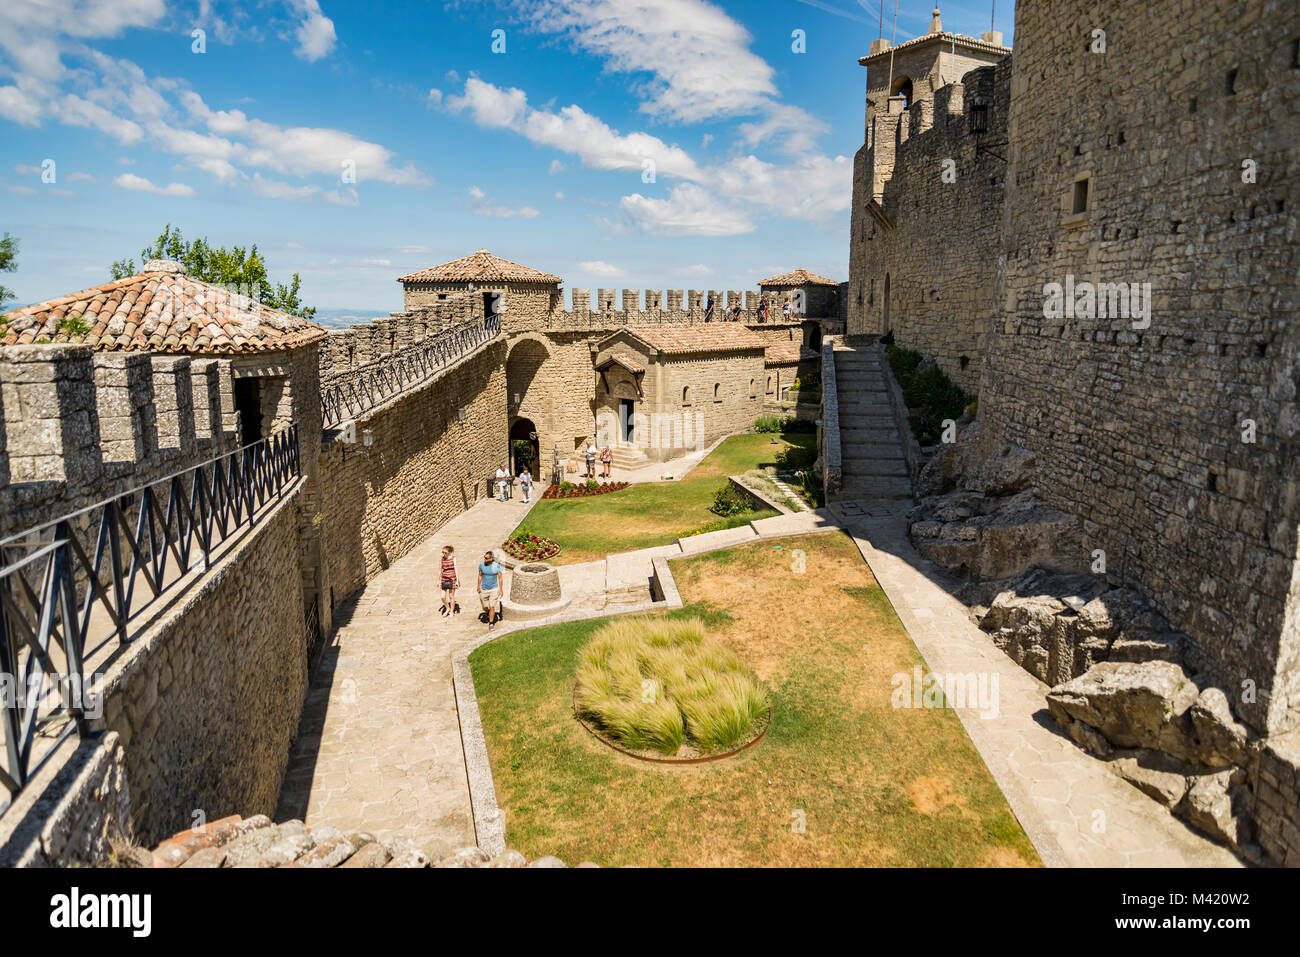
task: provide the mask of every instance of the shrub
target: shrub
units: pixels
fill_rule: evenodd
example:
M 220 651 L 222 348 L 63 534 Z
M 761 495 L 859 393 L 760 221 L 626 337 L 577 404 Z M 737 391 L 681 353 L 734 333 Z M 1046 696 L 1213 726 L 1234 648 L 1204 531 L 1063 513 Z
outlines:
M 562 491 L 566 492 L 570 491 L 575 487 L 574 484 L 566 480 L 561 482 L 559 488 Z
M 755 431 L 759 433 L 776 433 L 782 431 L 782 421 L 780 417 L 774 416 L 763 416 L 756 419 L 755 426 Z
M 590 492 L 594 492 L 600 488 L 600 483 L 594 479 L 588 479 L 585 484 L 585 488 Z
M 781 449 L 775 457 L 778 468 L 794 470 L 811 466 L 816 457 L 817 453 L 815 449 L 798 446 L 788 446 Z
M 919 369 L 923 357 L 919 352 L 891 345 L 887 350 L 887 356 L 909 411 L 909 420 L 916 439 L 922 445 L 932 445 L 940 440 L 943 419 L 958 419 L 973 399 L 959 387 L 936 364 Z
M 767 713 L 769 705 L 764 691 L 733 650 L 705 638 L 703 622 L 696 618 L 675 620 L 632 618 L 615 621 L 598 630 L 579 654 L 576 676 L 578 712 L 623 746 L 635 750 L 655 750 L 671 756 L 686 742 L 705 753 L 714 752 L 742 743 L 754 733 L 755 722 Z
M 520 560 L 529 561 L 543 561 L 553 557 L 559 553 L 561 549 L 558 543 L 548 538 L 520 529 L 503 544 L 502 549 L 510 556 Z
M 781 417 L 777 416 L 763 416 L 756 419 L 754 430 L 759 433 L 810 433 L 815 431 L 816 427 L 815 422 L 799 419 L 794 416 Z
M 753 506 L 748 497 L 733 485 L 730 481 L 726 481 L 715 491 L 714 502 L 709 510 L 715 514 L 725 517 L 738 515 L 753 511 Z

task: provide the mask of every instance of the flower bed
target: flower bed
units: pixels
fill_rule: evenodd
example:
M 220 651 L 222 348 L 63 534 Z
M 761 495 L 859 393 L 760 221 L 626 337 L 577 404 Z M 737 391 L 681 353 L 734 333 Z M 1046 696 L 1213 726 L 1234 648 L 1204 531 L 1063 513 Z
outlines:
M 543 561 L 553 557 L 559 553 L 561 549 L 559 544 L 548 538 L 524 532 L 514 535 L 503 544 L 502 548 L 510 556 L 517 559 L 527 561 Z
M 631 483 L 625 482 L 610 482 L 577 484 L 568 482 L 549 486 L 543 494 L 542 498 L 577 498 L 603 494 L 628 488 Z

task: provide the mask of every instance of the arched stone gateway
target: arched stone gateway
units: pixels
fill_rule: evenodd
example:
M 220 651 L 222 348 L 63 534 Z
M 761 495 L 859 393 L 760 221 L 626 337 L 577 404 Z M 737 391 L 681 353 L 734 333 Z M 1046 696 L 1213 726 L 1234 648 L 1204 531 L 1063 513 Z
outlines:
M 509 430 L 510 467 L 512 475 L 518 475 L 527 464 L 535 480 L 540 481 L 540 469 L 542 464 L 540 458 L 540 447 L 537 429 L 533 421 L 526 418 L 517 418 L 512 423 Z

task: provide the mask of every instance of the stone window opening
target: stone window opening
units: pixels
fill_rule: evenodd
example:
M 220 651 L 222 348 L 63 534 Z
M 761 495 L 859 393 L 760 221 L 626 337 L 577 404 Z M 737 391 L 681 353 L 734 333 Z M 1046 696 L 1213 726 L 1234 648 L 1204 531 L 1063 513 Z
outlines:
M 753 398 L 757 396 L 756 389 L 756 379 L 751 377 L 750 384 L 750 397 Z
M 720 383 L 715 383 L 713 390 L 713 398 L 715 402 L 721 401 L 720 392 Z
M 1291 42 L 1290 47 L 1291 52 L 1290 69 L 1300 69 L 1300 37 Z
M 685 406 L 690 404 L 690 390 L 688 386 L 682 388 L 682 402 Z
M 766 394 L 772 394 L 772 376 L 768 374 L 766 381 Z
M 1089 178 L 1082 178 L 1075 181 L 1073 185 L 1071 213 L 1075 215 L 1086 213 L 1088 211 L 1089 189 Z
M 1234 68 L 1228 71 L 1226 78 L 1225 91 L 1225 95 L 1230 96 L 1235 96 L 1238 76 L 1238 69 Z
M 913 84 L 911 79 L 906 76 L 900 76 L 894 80 L 890 88 L 890 96 L 901 96 L 904 100 L 904 110 L 910 106 L 913 95 Z

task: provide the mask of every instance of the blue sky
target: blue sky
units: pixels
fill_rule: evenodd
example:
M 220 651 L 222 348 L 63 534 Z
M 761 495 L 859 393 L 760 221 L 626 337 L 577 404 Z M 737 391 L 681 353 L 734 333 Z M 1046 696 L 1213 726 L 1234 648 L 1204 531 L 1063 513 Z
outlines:
M 0 278 L 26 304 L 105 282 L 113 259 L 135 255 L 168 222 L 219 243 L 258 243 L 277 281 L 301 272 L 304 301 L 324 309 L 382 313 L 400 308 L 399 275 L 483 248 L 561 275 L 569 288 L 753 288 L 760 277 L 800 266 L 846 280 L 852 157 L 862 143 L 864 71 L 856 62 L 879 32 L 879 0 L 460 0 L 438 3 L 332 3 L 327 0 L 172 3 L 156 0 L 7 0 L 0 10 L 0 229 L 20 237 L 19 269 Z M 989 28 L 991 2 L 942 6 L 943 28 L 975 36 Z M 926 32 L 931 4 L 899 0 L 897 41 Z M 996 25 L 1011 43 L 1012 4 L 996 3 Z M 886 4 L 885 37 L 893 30 L 893 4 Z M 807 52 L 794 52 L 799 29 Z

